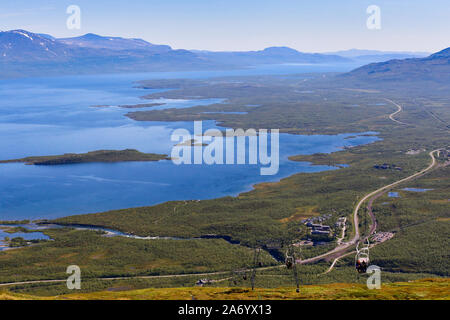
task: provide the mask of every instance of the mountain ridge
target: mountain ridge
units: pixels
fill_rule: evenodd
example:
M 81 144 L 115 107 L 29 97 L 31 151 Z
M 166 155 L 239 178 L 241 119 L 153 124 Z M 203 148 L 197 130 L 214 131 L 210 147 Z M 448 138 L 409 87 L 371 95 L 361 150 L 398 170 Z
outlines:
M 358 68 L 344 75 L 346 77 L 352 77 L 364 80 L 377 81 L 427 81 L 425 80 L 437 81 L 444 83 L 443 81 L 450 81 L 450 47 L 422 58 L 396 59 L 378 63 L 371 63 Z
M 73 45 L 82 47 L 99 48 L 114 50 L 130 50 L 134 49 L 143 50 L 148 50 L 154 52 L 166 52 L 174 49 L 167 45 L 159 45 L 148 42 L 142 39 L 134 38 L 108 37 L 102 36 L 92 33 L 88 33 L 80 37 L 62 38 L 55 39 L 60 42 L 64 43 L 68 45 Z

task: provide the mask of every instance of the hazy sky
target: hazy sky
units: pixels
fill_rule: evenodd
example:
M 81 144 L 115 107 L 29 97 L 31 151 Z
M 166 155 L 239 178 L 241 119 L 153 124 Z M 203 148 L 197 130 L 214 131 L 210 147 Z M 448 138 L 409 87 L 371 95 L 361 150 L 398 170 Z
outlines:
M 437 51 L 450 46 L 450 0 L 444 0 L 252 0 L 68 0 L 0 0 L 0 30 L 25 29 L 34 32 L 51 34 L 57 37 L 77 36 L 87 33 L 95 33 L 104 35 L 142 38 L 150 42 L 170 45 L 175 48 L 218 50 L 256 50 L 271 46 L 288 46 L 301 51 L 314 52 L 333 51 L 354 48 L 388 50 Z M 70 30 L 65 26 L 68 15 L 65 11 L 69 5 L 78 5 L 81 9 L 81 30 Z M 368 5 L 378 5 L 381 10 L 381 30 L 369 30 L 366 25 L 366 21 L 369 16 L 366 12 Z

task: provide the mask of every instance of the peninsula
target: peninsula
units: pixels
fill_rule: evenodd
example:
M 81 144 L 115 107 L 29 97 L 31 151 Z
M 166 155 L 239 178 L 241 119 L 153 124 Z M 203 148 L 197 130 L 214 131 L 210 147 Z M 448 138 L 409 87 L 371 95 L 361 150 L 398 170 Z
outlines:
M 0 164 L 5 163 L 13 163 L 22 162 L 28 165 L 57 165 L 81 163 L 102 162 L 117 162 L 140 161 L 152 161 L 167 160 L 169 159 L 167 155 L 148 153 L 143 153 L 133 149 L 127 149 L 123 150 L 101 150 L 77 154 L 73 153 L 69 153 L 61 155 L 47 156 L 33 156 L 19 159 L 5 160 L 1 160 Z

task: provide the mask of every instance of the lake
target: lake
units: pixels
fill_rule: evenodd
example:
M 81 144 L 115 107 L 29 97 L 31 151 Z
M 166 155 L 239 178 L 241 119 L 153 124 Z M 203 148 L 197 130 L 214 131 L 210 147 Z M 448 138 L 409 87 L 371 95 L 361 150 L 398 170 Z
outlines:
M 21 163 L 0 164 L 0 220 L 52 218 L 75 214 L 96 212 L 115 209 L 150 205 L 172 200 L 207 199 L 237 194 L 251 189 L 254 184 L 267 181 L 275 181 L 299 172 L 313 172 L 338 169 L 336 167 L 314 166 L 304 162 L 292 162 L 287 159 L 290 155 L 337 151 L 346 146 L 354 146 L 373 142 L 379 139 L 372 132 L 332 135 L 318 135 L 308 136 L 280 134 L 280 170 L 275 176 L 260 176 L 258 165 L 175 165 L 170 161 L 148 162 L 94 163 L 54 166 L 28 166 Z M 193 122 L 138 122 L 123 116 L 131 110 L 115 107 L 91 107 L 97 105 L 109 105 L 136 104 L 147 102 L 139 97 L 159 90 L 146 90 L 135 88 L 135 81 L 162 78 L 204 78 L 228 75 L 293 74 L 305 72 L 346 71 L 354 66 L 337 66 L 286 65 L 280 66 L 264 66 L 242 70 L 204 72 L 181 72 L 105 75 L 23 79 L 0 81 L 0 160 L 32 156 L 87 152 L 102 149 L 121 149 L 132 148 L 144 152 L 169 154 L 174 144 L 169 137 L 174 129 L 185 128 L 193 132 Z M 165 105 L 157 108 L 185 108 L 197 105 L 206 105 L 224 101 L 222 96 L 215 99 L 182 100 L 164 99 Z M 204 129 L 216 127 L 214 121 L 204 121 Z
M 18 226 L 20 225 L 0 225 L 0 251 L 2 251 L 6 250 L 10 248 L 7 243 L 4 239 L 7 238 L 11 239 L 19 237 L 23 238 L 25 240 L 50 240 L 50 237 L 46 235 L 39 231 L 32 230 L 29 232 L 6 232 L 9 228 L 13 228 Z

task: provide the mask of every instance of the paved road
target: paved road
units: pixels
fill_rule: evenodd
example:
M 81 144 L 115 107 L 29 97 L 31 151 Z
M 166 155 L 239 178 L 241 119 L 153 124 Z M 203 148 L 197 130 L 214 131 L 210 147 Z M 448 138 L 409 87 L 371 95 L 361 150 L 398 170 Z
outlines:
M 441 149 L 437 149 L 430 152 L 429 155 L 431 157 L 431 161 L 430 165 L 426 168 L 412 175 L 380 188 L 370 193 L 364 197 L 360 200 L 355 208 L 353 213 L 354 217 L 355 231 L 355 235 L 351 242 L 355 243 L 358 239 L 359 241 L 360 235 L 358 223 L 358 212 L 362 204 L 370 198 L 376 196 L 380 193 L 384 192 L 395 187 L 400 184 L 411 180 L 423 175 L 432 169 L 436 165 L 436 160 L 433 154 Z

